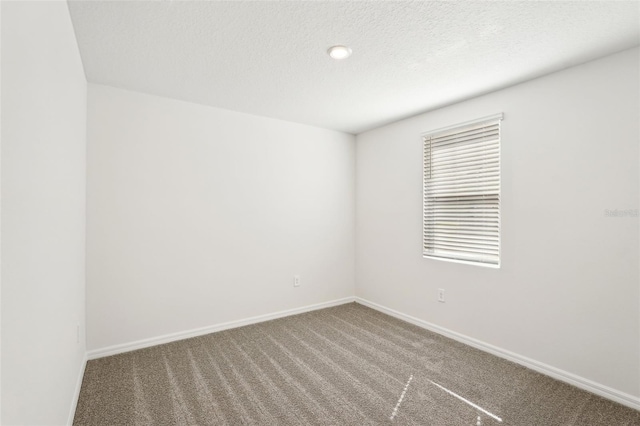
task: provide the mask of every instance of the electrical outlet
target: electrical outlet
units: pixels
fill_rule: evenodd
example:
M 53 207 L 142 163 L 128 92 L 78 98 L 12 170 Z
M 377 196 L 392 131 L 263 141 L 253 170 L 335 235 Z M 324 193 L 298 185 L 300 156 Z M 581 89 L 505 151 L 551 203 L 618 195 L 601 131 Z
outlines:
M 299 287 L 301 282 L 300 277 L 299 275 L 295 275 L 294 278 L 294 287 Z
M 445 301 L 445 290 L 443 289 L 438 289 L 438 300 L 439 302 L 444 303 Z

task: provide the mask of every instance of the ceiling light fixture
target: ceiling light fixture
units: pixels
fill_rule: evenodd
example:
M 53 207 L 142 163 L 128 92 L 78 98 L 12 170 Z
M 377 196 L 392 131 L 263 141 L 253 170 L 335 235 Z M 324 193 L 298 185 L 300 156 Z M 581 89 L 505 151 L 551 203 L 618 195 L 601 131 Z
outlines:
M 352 50 L 349 47 L 341 45 L 337 45 L 329 48 L 327 52 L 331 58 L 336 59 L 334 60 L 339 60 L 348 58 L 352 54 Z

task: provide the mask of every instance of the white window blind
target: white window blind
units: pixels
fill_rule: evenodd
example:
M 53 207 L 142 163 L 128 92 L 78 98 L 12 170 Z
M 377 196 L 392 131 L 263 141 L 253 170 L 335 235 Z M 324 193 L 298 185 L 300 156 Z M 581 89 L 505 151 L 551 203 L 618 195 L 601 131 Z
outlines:
M 500 126 L 502 114 L 423 134 L 424 147 L 423 170 L 423 256 L 431 258 L 451 259 L 460 261 L 499 266 L 500 258 Z

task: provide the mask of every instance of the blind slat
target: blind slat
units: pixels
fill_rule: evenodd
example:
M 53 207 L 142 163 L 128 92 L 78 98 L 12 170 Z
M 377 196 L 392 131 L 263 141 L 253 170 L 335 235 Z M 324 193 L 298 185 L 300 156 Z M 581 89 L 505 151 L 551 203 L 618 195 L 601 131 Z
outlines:
M 438 149 L 433 151 L 432 157 L 435 158 L 453 157 L 464 153 L 480 152 L 496 148 L 497 139 L 495 140 L 485 141 L 478 143 L 470 143 L 464 146 L 451 145 L 449 149 Z
M 497 159 L 499 152 L 498 147 L 494 147 L 482 150 L 465 152 L 459 152 L 454 155 L 442 155 L 440 156 L 432 154 L 431 157 L 431 167 L 438 168 L 443 168 L 448 165 L 452 164 L 469 163 L 473 162 L 477 167 L 481 167 L 483 162 L 486 162 L 481 160 L 493 160 Z
M 473 235 L 465 235 L 463 238 L 456 234 L 446 234 L 440 233 L 436 235 L 429 238 L 433 239 L 435 241 L 442 241 L 457 242 L 457 241 L 464 242 L 468 242 L 487 241 L 498 244 L 498 237 L 483 236 Z
M 498 124 L 493 124 L 489 125 L 485 125 L 476 127 L 471 129 L 448 132 L 444 134 L 440 135 L 432 135 L 428 137 L 436 143 L 449 141 L 454 140 L 460 140 L 466 138 L 472 137 L 475 135 L 487 133 L 499 133 L 499 128 Z

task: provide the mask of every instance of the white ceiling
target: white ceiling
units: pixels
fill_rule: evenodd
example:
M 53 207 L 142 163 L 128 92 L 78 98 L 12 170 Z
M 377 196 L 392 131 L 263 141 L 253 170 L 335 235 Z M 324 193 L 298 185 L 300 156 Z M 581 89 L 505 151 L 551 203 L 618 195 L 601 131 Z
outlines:
M 640 2 L 555 1 L 551 2 L 498 2 L 276 1 L 272 2 L 164 1 L 121 2 L 69 1 L 70 10 L 88 81 L 249 113 L 354 133 L 471 97 L 640 44 Z M 354 56 L 341 62 L 333 61 L 325 52 L 334 43 L 351 46 Z

